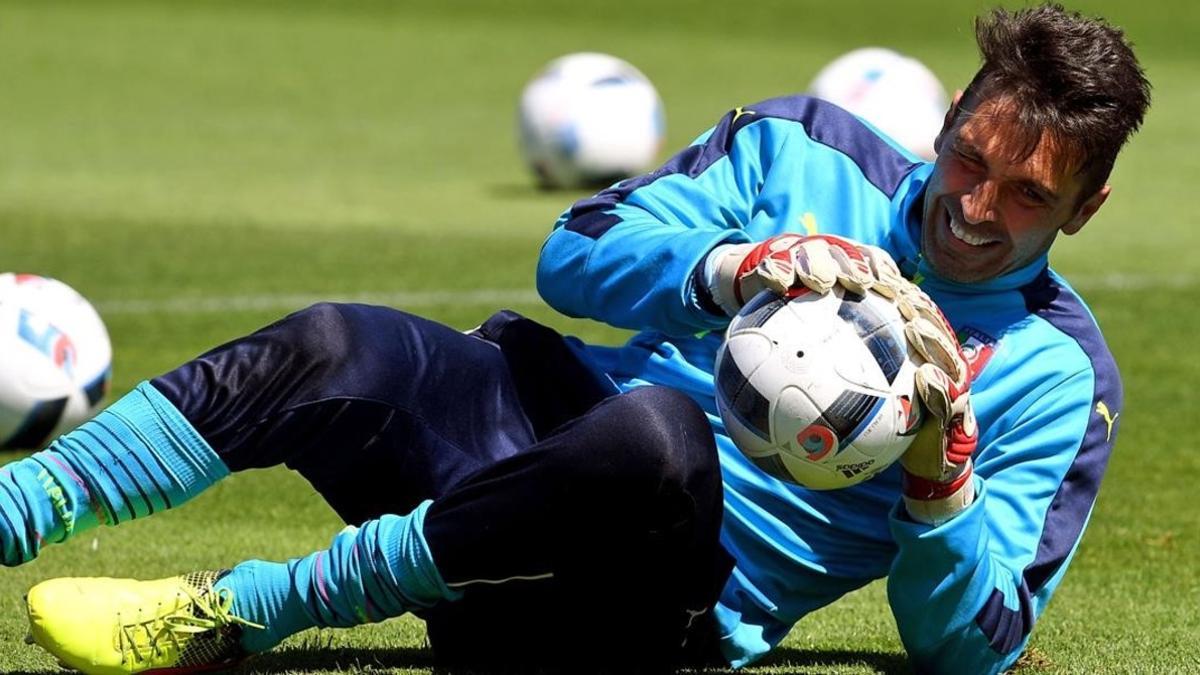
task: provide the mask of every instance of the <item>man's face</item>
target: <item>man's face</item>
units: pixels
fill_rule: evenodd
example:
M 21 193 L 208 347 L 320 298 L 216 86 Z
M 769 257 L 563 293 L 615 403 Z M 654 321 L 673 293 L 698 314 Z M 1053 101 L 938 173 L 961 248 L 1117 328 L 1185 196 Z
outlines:
M 984 281 L 1027 265 L 1047 251 L 1060 231 L 1070 235 L 1078 231 L 1103 203 L 1109 192 L 1108 186 L 1080 201 L 1084 178 L 1076 172 L 1076 165 L 1045 135 L 1030 156 L 1014 162 L 1012 146 L 1019 137 L 1017 125 L 1005 111 L 1006 107 L 994 100 L 983 100 L 972 113 L 960 110 L 957 96 L 935 145 L 939 154 L 925 194 L 921 248 L 923 256 L 938 275 L 949 280 L 966 283 Z

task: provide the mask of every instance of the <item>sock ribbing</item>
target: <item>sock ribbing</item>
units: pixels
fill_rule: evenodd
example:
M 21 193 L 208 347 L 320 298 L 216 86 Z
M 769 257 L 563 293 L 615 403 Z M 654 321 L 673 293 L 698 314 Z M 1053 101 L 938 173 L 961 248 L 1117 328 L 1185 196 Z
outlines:
M 92 419 L 54 441 L 48 448 L 0 469 L 0 554 L 4 565 L 16 565 L 34 558 L 44 543 L 64 540 L 99 523 L 114 524 L 180 505 L 229 473 L 228 468 L 178 410 L 146 381 Z
M 217 588 L 228 588 L 234 596 L 233 614 L 266 627 L 262 630 L 245 628 L 241 645 L 251 652 L 265 651 L 292 634 L 311 627 L 345 627 L 384 620 L 446 600 L 455 600 L 462 594 L 447 587 L 437 569 L 423 534 L 424 515 L 432 502 L 427 500 L 406 516 L 386 515 L 357 527 L 347 527 L 335 536 L 330 548 L 283 563 L 249 561 L 241 563 L 215 584 Z

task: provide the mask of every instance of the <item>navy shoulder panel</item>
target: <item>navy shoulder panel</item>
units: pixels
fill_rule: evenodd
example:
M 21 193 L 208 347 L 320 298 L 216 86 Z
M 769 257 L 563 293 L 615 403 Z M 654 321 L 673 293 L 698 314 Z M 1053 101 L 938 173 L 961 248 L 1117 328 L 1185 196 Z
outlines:
M 682 150 L 655 171 L 622 182 L 574 205 L 564 228 L 592 238 L 599 238 L 621 220 L 618 216 L 604 212 L 622 202 L 634 191 L 668 175 L 681 174 L 695 178 L 731 151 L 735 134 L 744 127 L 764 118 L 783 119 L 800 123 L 811 139 L 844 154 L 860 167 L 868 181 L 891 199 L 902 180 L 916 165 L 864 125 L 858 118 L 838 107 L 820 99 L 799 95 L 769 99 L 753 105 L 737 108 L 722 117 L 707 140 Z
M 995 652 L 1005 654 L 1016 648 L 1032 629 L 1033 617 L 1031 594 L 1036 593 L 1060 570 L 1078 540 L 1096 497 L 1112 448 L 1113 424 L 1122 405 L 1122 389 L 1115 362 L 1094 320 L 1078 297 L 1044 270 L 1036 279 L 1020 289 L 1028 312 L 1046 321 L 1077 343 L 1089 359 L 1094 375 L 1094 386 L 1088 425 L 1078 450 L 1048 509 L 1034 560 L 1025 569 L 1017 589 L 1018 609 L 1005 608 L 1003 595 L 997 588 L 974 619 Z
M 998 654 L 1007 654 L 1015 649 L 1030 633 L 1033 627 L 1034 615 L 1029 590 L 1023 583 L 1017 587 L 1018 608 L 1014 610 L 1005 607 L 1003 591 L 994 589 L 988 599 L 975 617 L 975 621 L 988 641 L 989 647 Z
M 1116 421 L 1123 404 L 1122 386 L 1116 364 L 1096 324 L 1081 300 L 1070 290 L 1055 281 L 1045 270 L 1037 279 L 1021 289 L 1028 311 L 1048 322 L 1076 342 L 1090 360 L 1094 375 L 1094 388 L 1089 421 L 1079 449 L 1048 509 L 1035 559 L 1024 571 L 1024 580 L 1035 594 L 1061 567 L 1078 539 L 1094 502 L 1111 453 Z
M 916 165 L 852 114 L 837 106 L 820 99 L 804 96 L 790 96 L 771 99 L 749 107 L 759 115 L 794 121 L 803 125 L 810 138 L 847 156 L 858 166 L 870 183 L 890 198 L 894 196 L 902 180 Z

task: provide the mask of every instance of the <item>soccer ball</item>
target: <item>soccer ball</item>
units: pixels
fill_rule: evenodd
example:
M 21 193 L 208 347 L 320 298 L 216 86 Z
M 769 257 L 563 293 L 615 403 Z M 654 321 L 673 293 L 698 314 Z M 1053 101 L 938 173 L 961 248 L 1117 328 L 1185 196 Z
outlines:
M 71 429 L 94 414 L 108 389 L 111 371 L 111 344 L 105 326 L 96 311 L 82 296 L 62 282 L 34 275 L 6 273 L 0 275 L 0 448 L 41 448 L 51 438 Z
M 610 183 L 642 172 L 652 165 L 662 145 L 665 127 L 662 103 L 653 85 L 639 70 L 619 58 L 599 53 L 576 53 L 553 60 L 527 84 L 521 96 L 518 113 L 520 146 L 523 157 L 542 185 L 548 187 L 577 187 Z
M 908 447 L 921 422 L 922 410 L 914 390 L 914 374 L 922 362 L 905 338 L 902 318 L 893 302 L 871 291 L 862 296 L 838 287 L 825 295 L 803 291 L 790 298 L 766 290 L 753 298 L 731 322 L 716 361 L 716 403 L 727 432 L 741 452 L 763 470 L 776 478 L 820 490 L 844 488 L 868 479 L 892 464 Z
M 946 91 L 936 76 L 921 62 L 888 49 L 874 47 L 857 49 L 842 55 L 824 67 L 809 86 L 809 93 L 833 103 L 862 118 L 916 155 L 928 161 L 936 158 L 933 143 L 940 130 L 948 105 Z

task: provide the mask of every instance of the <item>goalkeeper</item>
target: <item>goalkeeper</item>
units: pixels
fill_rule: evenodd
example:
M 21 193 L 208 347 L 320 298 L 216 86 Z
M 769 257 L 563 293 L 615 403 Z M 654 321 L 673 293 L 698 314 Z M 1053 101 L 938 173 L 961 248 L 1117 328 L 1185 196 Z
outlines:
M 1087 523 L 1117 430 L 1122 395 L 1115 364 L 1088 309 L 1046 260 L 1057 235 L 1078 233 L 1106 200 L 1113 161 L 1149 105 L 1148 84 L 1120 30 L 1049 5 L 983 16 L 976 25 L 983 66 L 948 111 L 933 165 L 919 162 L 840 109 L 813 99 L 792 96 L 738 108 L 660 169 L 577 203 L 560 218 L 542 251 L 537 280 L 546 301 L 564 313 L 643 330 L 622 348 L 588 347 L 505 311 L 466 335 L 390 309 L 319 305 L 209 353 L 139 387 L 86 425 L 0 473 L 0 544 L 6 565 L 27 562 L 46 543 L 179 505 L 232 470 L 285 463 L 305 476 L 351 526 L 328 549 L 286 562 L 248 561 L 227 570 L 149 582 L 63 578 L 35 586 L 28 599 L 33 638 L 71 666 L 99 674 L 223 667 L 311 626 L 348 626 L 414 611 L 425 618 L 438 660 L 546 663 L 579 656 L 624 665 L 746 664 L 771 650 L 804 615 L 882 576 L 904 646 L 917 669 L 941 672 L 997 672 L 1013 664 L 1067 568 Z M 728 318 L 759 288 L 876 288 L 904 308 L 909 339 L 933 364 L 922 369 L 918 393 L 933 414 L 900 464 L 851 489 L 818 493 L 778 482 L 753 466 L 724 435 L 713 401 L 713 357 Z

